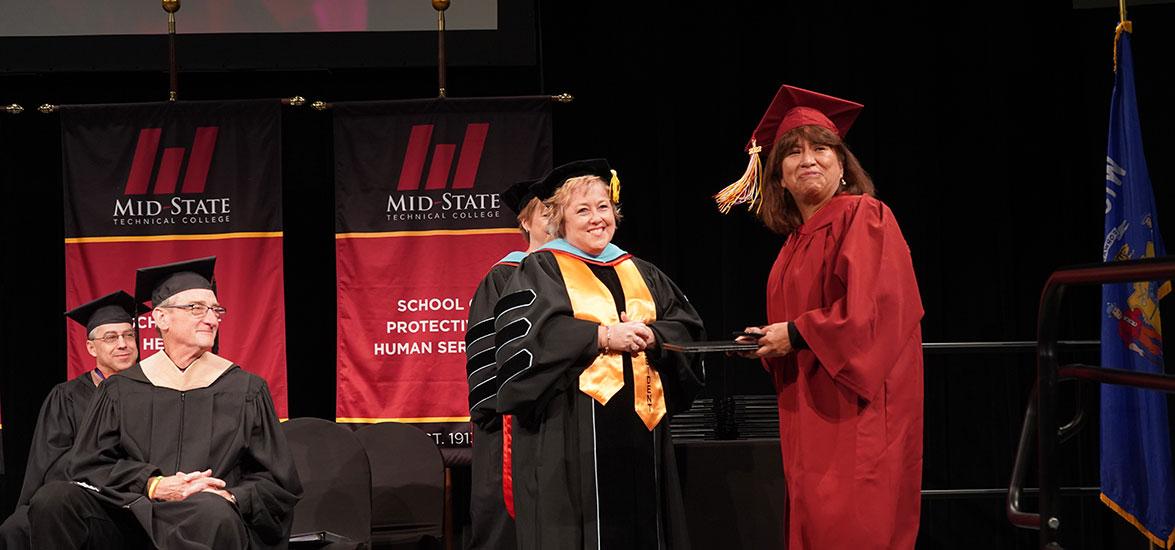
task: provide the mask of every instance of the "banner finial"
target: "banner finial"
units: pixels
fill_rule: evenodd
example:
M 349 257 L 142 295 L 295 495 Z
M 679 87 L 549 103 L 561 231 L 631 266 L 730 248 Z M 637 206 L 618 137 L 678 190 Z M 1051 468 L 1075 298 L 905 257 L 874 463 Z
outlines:
M 164 10 L 168 15 L 168 50 L 169 72 L 169 89 L 168 100 L 174 103 L 178 98 L 178 85 L 177 68 L 175 46 L 176 24 L 175 13 L 179 11 L 181 4 L 181 0 L 162 0 L 162 6 Z
M 447 85 L 446 70 L 447 66 L 445 36 L 446 25 L 445 20 L 445 11 L 450 7 L 450 0 L 432 0 L 432 5 L 437 12 L 438 28 L 438 97 L 443 98 L 447 97 Z

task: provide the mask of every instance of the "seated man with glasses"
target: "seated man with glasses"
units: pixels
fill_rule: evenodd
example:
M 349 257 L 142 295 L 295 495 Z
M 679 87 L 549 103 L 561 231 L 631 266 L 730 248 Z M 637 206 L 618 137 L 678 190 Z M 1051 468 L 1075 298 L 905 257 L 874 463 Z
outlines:
M 138 270 L 136 281 L 136 300 L 153 302 L 152 315 L 163 339 L 163 349 L 101 386 L 70 455 L 69 483 L 48 484 L 34 496 L 29 511 L 34 547 L 55 549 L 152 547 L 162 549 L 187 548 L 285 548 L 301 486 L 265 381 L 211 352 L 226 311 L 217 300 L 213 278 L 214 257 Z
M 122 291 L 117 291 L 75 308 L 64 314 L 87 329 L 87 352 L 96 359 L 94 368 L 68 381 L 56 385 L 43 402 L 35 429 L 17 507 L 0 528 L 0 547 L 11 550 L 29 548 L 31 544 L 27 514 L 28 506 L 34 494 L 47 482 L 65 480 L 65 456 L 71 447 L 99 384 L 108 377 L 128 369 L 138 360 L 137 336 L 134 323 L 135 317 L 147 309 L 138 306 L 132 296 Z

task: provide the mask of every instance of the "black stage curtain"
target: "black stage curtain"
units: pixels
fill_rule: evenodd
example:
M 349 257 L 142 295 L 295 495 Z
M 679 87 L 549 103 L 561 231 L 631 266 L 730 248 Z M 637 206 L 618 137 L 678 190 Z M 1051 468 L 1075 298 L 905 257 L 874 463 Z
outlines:
M 708 197 L 741 173 L 747 159 L 741 149 L 776 88 L 784 82 L 860 101 L 867 106 L 847 140 L 898 217 L 911 247 L 925 305 L 925 341 L 1033 340 L 1040 287 L 1056 267 L 1101 259 L 1104 163 L 1116 8 L 1074 10 L 1069 1 L 1019 3 L 861 2 L 838 0 L 824 2 L 538 3 L 539 64 L 520 67 L 450 67 L 448 88 L 455 97 L 572 92 L 575 103 L 555 108 L 555 162 L 606 155 L 621 174 L 625 216 L 616 241 L 664 270 L 687 292 L 715 335 L 764 321 L 764 280 L 782 241 L 743 212 L 721 217 Z M 5 178 L 0 362 L 7 473 L 2 514 L 14 501 L 35 414 L 50 386 L 64 379 L 61 187 L 57 116 L 26 112 L 0 126 L 0 172 Z M 291 416 L 334 417 L 334 317 L 332 140 L 329 114 L 287 107 L 283 124 L 285 241 L 286 281 Z M 933 354 L 926 357 L 925 489 L 1006 487 L 1033 371 L 1031 354 Z M 436 71 L 422 68 L 340 69 L 203 72 L 180 75 L 182 99 L 300 96 L 331 101 L 434 96 Z M 1175 105 L 1165 101 L 1175 86 L 1168 60 L 1175 47 L 1175 5 L 1131 7 L 1142 128 L 1162 227 L 1175 225 L 1175 157 L 1165 154 L 1175 140 L 1165 126 L 1175 122 Z M 159 72 L 109 73 L 97 66 L 93 72 L 0 74 L 0 103 L 87 103 L 157 100 L 165 96 L 167 76 Z M 919 548 L 1031 548 L 1037 533 L 1010 528 L 1000 498 L 925 501 Z M 1091 497 L 1069 498 L 1063 531 L 1074 547 L 1130 547 L 1144 544 Z M 711 396 L 772 392 L 763 370 L 750 362 L 715 358 L 707 364 Z M 1097 423 L 1096 414 L 1080 437 L 1065 446 L 1064 485 L 1097 485 Z M 1096 291 L 1073 294 L 1066 338 L 1097 339 L 1098 297 Z M 1082 397 L 1096 408 L 1096 388 Z M 1084 360 L 1097 362 L 1096 350 L 1086 350 Z

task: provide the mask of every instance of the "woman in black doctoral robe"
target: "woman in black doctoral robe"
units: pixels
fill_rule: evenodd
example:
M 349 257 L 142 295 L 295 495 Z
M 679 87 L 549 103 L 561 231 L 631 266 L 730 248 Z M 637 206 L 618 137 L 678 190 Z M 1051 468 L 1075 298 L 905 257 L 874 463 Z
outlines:
M 605 162 L 599 173 L 567 179 L 549 200 L 551 232 L 558 238 L 525 258 L 495 308 L 500 412 L 515 415 L 513 462 L 517 536 L 520 549 L 567 548 L 683 549 L 689 545 L 668 423 L 670 415 L 688 409 L 704 378 L 698 358 L 664 350 L 664 342 L 685 343 L 703 338 L 702 321 L 674 283 L 653 265 L 633 257 L 609 242 L 616 228 L 618 184 Z

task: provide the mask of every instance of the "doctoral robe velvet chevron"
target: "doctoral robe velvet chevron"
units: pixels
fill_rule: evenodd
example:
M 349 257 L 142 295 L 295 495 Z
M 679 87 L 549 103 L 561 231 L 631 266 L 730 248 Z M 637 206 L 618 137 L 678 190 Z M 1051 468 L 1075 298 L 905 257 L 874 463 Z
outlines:
M 473 430 L 470 510 L 471 528 L 469 548 L 485 550 L 512 550 L 517 547 L 514 531 L 514 521 L 507 511 L 503 481 L 503 426 L 509 417 L 502 417 L 497 411 L 498 368 L 495 360 L 494 323 L 494 307 L 509 278 L 514 274 L 522 253 L 512 253 L 492 267 L 478 286 L 469 306 L 468 330 L 466 336 L 467 372 L 471 421 Z

